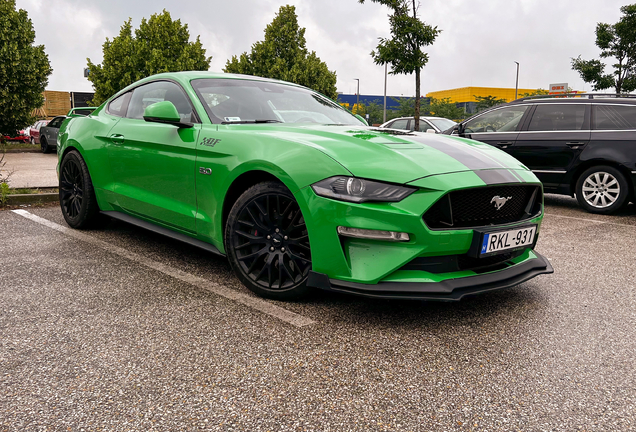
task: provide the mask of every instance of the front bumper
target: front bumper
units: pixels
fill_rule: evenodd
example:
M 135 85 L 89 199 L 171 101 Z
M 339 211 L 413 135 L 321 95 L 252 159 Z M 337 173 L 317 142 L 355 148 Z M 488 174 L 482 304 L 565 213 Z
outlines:
M 307 225 L 311 247 L 312 268 L 314 272 L 324 274 L 331 280 L 368 285 L 391 282 L 440 282 L 446 279 L 473 276 L 474 272 L 451 270 L 433 273 L 426 271 L 408 272 L 406 266 L 415 259 L 468 254 L 473 246 L 476 230 L 471 228 L 449 229 L 429 229 L 423 218 L 424 213 L 447 192 L 453 190 L 486 186 L 473 171 L 433 176 L 413 183 L 419 190 L 398 203 L 350 203 L 317 196 L 310 186 L 299 190 L 296 195 Z M 394 242 L 339 236 L 338 226 L 362 229 L 408 233 L 409 241 Z M 491 227 L 492 230 L 511 229 L 530 224 L 536 224 L 539 233 L 542 215 L 532 219 Z M 515 265 L 535 256 L 528 254 L 515 260 Z
M 538 275 L 553 273 L 553 268 L 545 257 L 533 251 L 536 258 L 527 260 L 503 270 L 479 275 L 448 279 L 436 282 L 380 282 L 376 284 L 365 284 L 332 279 L 323 273 L 310 272 L 307 285 L 326 290 L 382 299 L 438 300 L 443 301 L 458 301 L 466 296 L 515 286 Z

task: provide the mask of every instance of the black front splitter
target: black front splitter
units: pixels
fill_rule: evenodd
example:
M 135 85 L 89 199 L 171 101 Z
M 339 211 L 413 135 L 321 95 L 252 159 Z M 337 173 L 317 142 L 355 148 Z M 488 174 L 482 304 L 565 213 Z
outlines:
M 458 301 L 465 296 L 479 294 L 485 292 L 512 287 L 539 275 L 554 273 L 553 268 L 545 257 L 533 251 L 537 258 L 492 273 L 445 280 L 441 282 L 382 282 L 375 284 L 364 284 L 332 279 L 324 274 L 311 271 L 306 285 L 331 291 L 382 299 L 400 299 L 450 301 Z

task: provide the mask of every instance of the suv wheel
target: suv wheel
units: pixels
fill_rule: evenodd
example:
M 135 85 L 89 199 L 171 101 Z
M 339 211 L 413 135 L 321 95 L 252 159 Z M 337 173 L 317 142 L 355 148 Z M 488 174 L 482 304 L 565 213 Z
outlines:
M 576 197 L 580 205 L 587 211 L 591 213 L 604 214 L 611 214 L 618 210 L 628 202 L 629 186 L 623 174 L 616 168 L 609 166 L 596 166 L 588 169 L 582 173 L 577 182 L 576 189 Z
M 308 234 L 304 219 L 297 202 L 285 186 L 276 182 L 264 182 L 251 187 L 241 195 L 232 208 L 228 217 L 225 234 L 226 251 L 231 265 L 238 277 L 245 286 L 258 295 L 278 300 L 288 300 L 300 298 L 309 293 L 310 289 L 306 284 L 311 265 L 311 255 Z

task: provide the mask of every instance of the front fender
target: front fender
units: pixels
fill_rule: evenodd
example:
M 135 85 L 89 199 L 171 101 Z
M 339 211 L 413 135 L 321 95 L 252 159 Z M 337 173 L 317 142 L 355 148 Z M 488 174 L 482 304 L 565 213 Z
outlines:
M 263 180 L 273 177 L 279 180 L 294 194 L 304 215 L 309 211 L 299 190 L 322 179 L 336 175 L 352 175 L 344 167 L 328 156 L 316 149 L 299 144 L 257 136 L 244 137 L 244 140 L 239 139 L 241 134 L 234 133 L 226 135 L 221 134 L 213 136 L 220 141 L 213 149 L 200 144 L 197 147 L 196 180 L 197 194 L 197 232 L 200 240 L 212 242 L 219 250 L 224 251 L 223 236 L 223 210 L 227 199 L 235 199 L 235 195 L 229 196 L 228 192 L 240 177 L 250 173 L 263 173 Z M 202 132 L 201 139 L 205 138 L 207 134 Z M 205 175 L 199 172 L 210 172 Z

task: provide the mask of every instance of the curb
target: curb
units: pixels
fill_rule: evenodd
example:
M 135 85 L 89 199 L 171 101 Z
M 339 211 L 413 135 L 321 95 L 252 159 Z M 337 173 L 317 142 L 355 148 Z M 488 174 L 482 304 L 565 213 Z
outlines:
M 39 146 L 36 148 L 32 148 L 12 149 L 5 149 L 6 153 L 41 153 L 41 149 Z
M 43 193 L 41 194 L 11 194 L 7 195 L 7 205 L 33 204 L 55 202 L 59 201 L 59 193 Z

